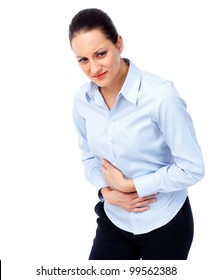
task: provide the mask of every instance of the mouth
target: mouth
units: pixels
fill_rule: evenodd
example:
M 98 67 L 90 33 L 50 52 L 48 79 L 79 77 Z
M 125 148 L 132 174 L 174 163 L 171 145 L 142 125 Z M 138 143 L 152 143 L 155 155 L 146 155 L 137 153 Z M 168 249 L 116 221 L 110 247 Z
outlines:
M 107 72 L 108 71 L 105 72 L 94 76 L 94 78 L 100 79 L 104 78 Z

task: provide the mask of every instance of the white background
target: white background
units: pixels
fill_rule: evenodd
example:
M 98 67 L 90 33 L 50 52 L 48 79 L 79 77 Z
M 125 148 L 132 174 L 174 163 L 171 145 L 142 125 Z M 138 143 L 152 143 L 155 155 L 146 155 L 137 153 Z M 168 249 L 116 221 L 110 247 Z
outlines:
M 202 0 L 197 1 L 161 0 L 103 1 L 81 0 L 77 1 L 67 0 L 18 0 L 6 0 L 0 2 L 0 211 L 0 257 L 3 269 L 3 279 L 38 279 L 34 270 L 42 265 L 47 267 L 58 266 L 71 266 L 84 263 L 87 259 L 95 232 L 96 220 L 93 208 L 98 199 L 93 187 L 85 180 L 78 147 L 76 132 L 73 125 L 71 113 L 74 95 L 79 86 L 88 79 L 80 71 L 70 47 L 68 39 L 68 26 L 75 13 L 84 8 L 93 7 L 101 8 L 110 15 L 123 38 L 125 45 L 123 57 L 128 57 L 141 69 L 161 75 L 174 82 L 181 95 L 187 103 L 189 112 L 193 119 L 198 139 L 205 159 L 206 173 L 204 179 L 189 189 L 189 193 L 195 221 L 195 235 L 188 262 L 194 268 L 188 272 L 189 276 L 196 275 L 199 266 L 205 269 L 209 269 L 211 253 L 211 179 L 209 167 L 209 161 L 211 157 L 211 106 L 210 97 L 212 92 L 211 79 L 212 51 L 211 34 L 212 19 L 210 1 Z

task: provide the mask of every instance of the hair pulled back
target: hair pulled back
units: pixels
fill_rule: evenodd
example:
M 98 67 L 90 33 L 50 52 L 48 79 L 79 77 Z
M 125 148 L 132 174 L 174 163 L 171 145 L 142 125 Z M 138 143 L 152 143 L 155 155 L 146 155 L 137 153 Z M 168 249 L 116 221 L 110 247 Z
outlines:
M 95 8 L 91 8 L 87 9 L 84 9 L 80 11 L 73 17 L 71 22 L 69 26 L 69 37 L 70 43 L 72 43 L 72 39 L 76 36 L 77 33 L 91 31 L 95 29 L 100 29 L 98 30 L 102 31 L 106 38 L 110 40 L 115 44 L 116 44 L 118 37 L 118 33 L 114 24 L 110 17 L 104 12 L 102 10 Z

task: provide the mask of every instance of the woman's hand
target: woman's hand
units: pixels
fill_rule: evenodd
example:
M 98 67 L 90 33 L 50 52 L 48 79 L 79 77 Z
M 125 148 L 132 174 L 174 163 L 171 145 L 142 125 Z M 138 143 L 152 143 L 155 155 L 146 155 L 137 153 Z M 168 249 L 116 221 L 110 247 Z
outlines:
M 135 192 L 136 190 L 132 179 L 130 179 L 126 178 L 120 170 L 115 167 L 109 162 L 107 160 L 103 159 L 101 168 L 105 181 L 109 187 L 110 186 L 113 190 L 114 189 L 124 192 Z
M 156 194 L 148 195 L 150 196 L 140 197 L 138 196 L 137 192 L 130 193 L 126 193 L 116 190 L 109 188 L 111 187 L 106 187 L 101 189 L 101 193 L 106 201 L 110 204 L 113 205 L 118 206 L 125 210 L 129 212 L 143 212 L 149 210 L 150 208 L 149 204 L 155 202 L 156 200 Z
M 149 204 L 156 201 L 156 194 L 149 195 L 144 197 L 139 197 L 134 184 L 133 180 L 125 177 L 122 172 L 111 164 L 111 163 L 104 159 L 102 162 L 102 172 L 105 180 L 108 186 L 101 189 L 101 193 L 106 201 L 112 205 L 118 206 L 125 210 L 129 212 L 143 212 L 149 210 L 150 208 Z

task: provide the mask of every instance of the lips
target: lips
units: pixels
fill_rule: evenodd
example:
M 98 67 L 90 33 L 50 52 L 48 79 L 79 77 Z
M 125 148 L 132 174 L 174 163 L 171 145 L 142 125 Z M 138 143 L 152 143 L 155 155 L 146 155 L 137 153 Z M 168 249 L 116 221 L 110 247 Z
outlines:
M 104 72 L 98 75 L 94 76 L 94 78 L 100 79 L 104 77 L 106 74 L 106 72 Z

